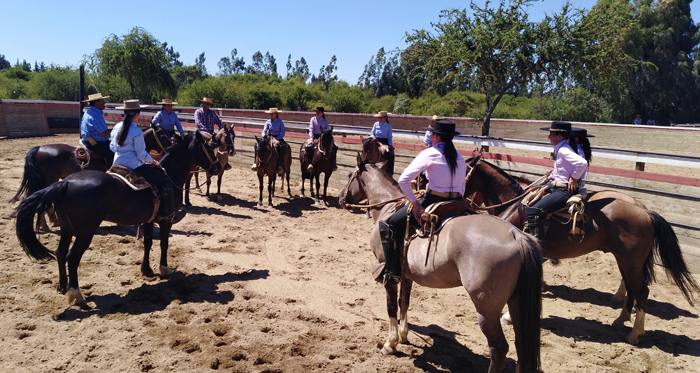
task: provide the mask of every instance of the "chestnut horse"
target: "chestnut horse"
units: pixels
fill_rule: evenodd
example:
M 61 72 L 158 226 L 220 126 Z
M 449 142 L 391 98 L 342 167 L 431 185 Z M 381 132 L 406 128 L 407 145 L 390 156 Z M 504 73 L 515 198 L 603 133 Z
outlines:
M 235 139 L 235 134 L 233 129 L 228 125 L 226 125 L 213 136 L 211 143 L 215 150 L 215 155 L 221 166 L 221 168 L 216 175 L 217 175 L 217 201 L 221 202 L 221 196 L 220 189 L 222 181 L 222 177 L 225 171 L 232 168 L 229 164 L 229 156 L 234 156 L 236 152 L 234 143 Z M 194 175 L 197 187 L 199 188 L 198 171 L 192 171 L 186 182 L 187 187 L 185 190 L 185 206 L 192 206 L 189 197 L 191 180 Z M 213 174 L 209 173 L 206 173 L 206 184 L 207 188 L 206 192 L 206 196 L 209 197 L 209 191 Z
M 255 161 L 257 165 L 257 173 L 259 181 L 259 197 L 258 206 L 262 206 L 263 179 L 266 174 L 268 177 L 268 206 L 272 206 L 272 196 L 274 195 L 275 183 L 277 172 L 277 168 L 278 156 L 276 147 L 271 144 L 271 140 L 275 138 L 268 134 L 261 138 L 255 136 L 256 142 L 255 146 L 257 157 Z M 291 197 L 291 192 L 289 186 L 289 182 L 291 166 L 291 147 L 286 143 L 285 152 L 286 150 L 285 163 L 283 166 L 284 173 L 280 175 L 284 182 L 284 175 L 286 174 L 288 196 Z M 282 190 L 284 190 L 284 184 L 282 184 Z
M 550 257 L 561 259 L 577 257 L 598 250 L 612 253 L 616 260 L 623 279 L 628 296 L 619 316 L 613 323 L 613 327 L 624 328 L 624 323 L 631 320 L 632 307 L 636 305 L 635 324 L 626 339 L 630 344 L 638 344 L 640 336 L 645 334 L 644 323 L 649 291 L 648 285 L 655 280 L 654 264 L 659 257 L 666 272 L 674 281 L 688 302 L 693 306 L 693 293 L 700 290 L 693 276 L 687 268 L 675 233 L 669 223 L 657 213 L 647 209 L 630 197 L 618 192 L 588 192 L 584 213 L 589 218 L 583 225 L 584 235 L 570 235 L 571 223 L 565 225 L 552 221 L 544 243 Z M 522 229 L 526 218 L 519 208 L 520 201 L 525 194 L 519 184 L 504 171 L 477 156 L 467 160 L 468 169 L 465 198 L 483 202 L 489 213 L 498 216 Z
M 80 291 L 77 270 L 82 256 L 89 246 L 93 237 L 100 225 L 105 220 L 125 225 L 135 225 L 144 224 L 144 255 L 141 267 L 141 273 L 149 277 L 154 275 L 149 262 L 149 257 L 152 241 L 154 221 L 159 224 L 161 253 L 160 264 L 160 275 L 165 276 L 172 272 L 167 265 L 168 241 L 172 223 L 166 220 L 150 221 L 154 208 L 153 193 L 148 189 L 135 191 L 115 177 L 103 172 L 89 170 L 75 173 L 61 181 L 34 193 L 23 200 L 16 209 L 16 233 L 20 243 L 26 254 L 36 260 L 54 259 L 58 261 L 59 279 L 57 290 L 61 293 L 68 293 L 68 303 L 83 306 L 88 306 Z M 174 187 L 175 210 L 179 209 L 182 202 L 182 187 L 193 165 L 197 164 L 216 173 L 220 167 L 211 148 L 197 131 L 187 135 L 160 161 Z M 35 215 L 44 213 L 51 204 L 55 207 L 61 231 L 60 241 L 56 251 L 49 251 L 37 238 L 32 223 Z M 74 236 L 76 240 L 69 252 L 69 247 Z M 66 273 L 66 261 L 68 266 L 68 277 Z
M 392 151 L 382 152 L 379 147 L 383 145 L 377 141 L 375 137 L 366 137 L 360 136 L 362 144 L 362 159 L 375 164 L 386 161 L 387 162 L 386 167 L 387 173 L 393 178 L 395 159 L 395 155 Z
M 501 311 L 506 304 L 512 312 L 519 372 L 533 372 L 539 370 L 542 263 L 541 249 L 537 241 L 506 222 L 484 214 L 458 216 L 447 222 L 436 236 L 429 251 L 428 239 L 416 238 L 410 243 L 404 265 L 404 277 L 401 281 L 401 295 L 397 303 L 397 284 L 391 280 L 384 285 L 387 296 L 387 309 L 390 320 L 389 336 L 382 349 L 383 354 L 394 354 L 399 342 L 406 343 L 408 334 L 407 311 L 413 282 L 432 288 L 450 288 L 462 286 L 466 289 L 475 306 L 480 327 L 488 342 L 490 357 L 489 372 L 500 372 L 504 369 L 508 347 L 500 322 Z M 347 185 L 356 181 L 370 204 L 377 204 L 394 199 L 403 195 L 398 185 L 386 172 L 379 170 L 377 166 L 363 161 L 358 153 L 357 166 Z M 376 258 L 375 268 L 383 267 L 384 257 L 377 223 L 370 234 L 370 245 Z M 393 213 L 393 204 L 387 204 L 380 210 L 372 210 L 375 223 L 386 218 Z M 339 197 L 340 207 L 359 202 L 344 190 Z M 400 325 L 396 318 L 400 302 Z
M 301 184 L 301 198 L 305 197 L 304 188 L 305 179 L 309 179 L 310 183 L 309 187 L 311 197 L 315 197 L 315 203 L 319 205 L 320 185 L 320 173 L 324 173 L 324 187 L 323 200 L 326 204 L 326 195 L 328 183 L 333 171 L 336 166 L 336 151 L 334 141 L 332 134 L 332 128 L 324 130 L 319 139 L 318 144 L 314 149 L 313 159 L 312 157 L 313 173 L 307 172 L 308 160 L 305 149 L 305 143 L 301 144 L 299 158 L 301 166 L 302 183 Z M 313 182 L 315 178 L 316 184 L 316 194 L 314 194 Z

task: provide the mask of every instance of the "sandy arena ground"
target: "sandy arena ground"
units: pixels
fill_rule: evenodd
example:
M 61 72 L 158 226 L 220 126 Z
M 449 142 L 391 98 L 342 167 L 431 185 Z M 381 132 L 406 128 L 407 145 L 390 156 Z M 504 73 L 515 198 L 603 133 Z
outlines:
M 250 170 L 235 169 L 225 174 L 221 204 L 196 195 L 185 219 L 173 228 L 169 262 L 176 273 L 167 279 L 141 277 L 142 242 L 134 240 L 135 229 L 104 223 L 80 264 L 81 289 L 92 310 L 67 307 L 66 298 L 55 291 L 58 277 L 56 262 L 41 263 L 30 261 L 17 243 L 11 205 L 0 203 L 0 342 L 0 372 L 203 372 L 217 370 L 240 372 L 399 372 L 486 371 L 488 364 L 486 340 L 479 329 L 473 306 L 464 289 L 436 290 L 414 286 L 409 313 L 410 344 L 400 346 L 398 356 L 381 356 L 378 346 L 385 340 L 388 324 L 383 286 L 373 281 L 368 268 L 373 259 L 367 240 L 373 223 L 361 213 L 339 210 L 334 198 L 329 206 L 314 206 L 312 198 L 299 199 L 299 180 L 292 181 L 293 198 L 274 197 L 274 207 L 257 208 L 258 180 Z M 556 265 L 544 264 L 547 287 L 543 300 L 542 365 L 546 372 L 700 372 L 700 310 L 689 305 L 675 286 L 660 273 L 660 282 L 652 285 L 646 321 L 647 334 L 636 347 L 623 342 L 632 324 L 621 330 L 610 327 L 620 310 L 607 304 L 620 279 L 613 256 L 595 253 Z M 19 187 L 25 154 L 33 144 L 74 143 L 75 134 L 41 138 L 0 140 L 1 201 L 8 201 Z M 510 346 L 506 371 L 516 370 L 512 327 L 505 327 Z M 39 237 L 53 251 L 58 244 L 58 234 L 50 233 Z M 150 263 L 155 269 L 160 251 L 155 250 Z

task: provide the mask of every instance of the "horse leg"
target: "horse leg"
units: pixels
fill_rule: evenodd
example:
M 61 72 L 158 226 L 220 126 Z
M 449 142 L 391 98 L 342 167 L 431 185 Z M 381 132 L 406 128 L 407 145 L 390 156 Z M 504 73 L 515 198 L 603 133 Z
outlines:
M 632 330 L 626 338 L 627 342 L 636 346 L 639 342 L 639 337 L 645 334 L 644 328 L 645 314 L 649 291 L 648 287 L 645 282 L 642 268 L 634 269 L 629 266 L 619 267 L 623 273 L 623 277 L 626 283 L 628 294 L 627 300 L 620 315 L 613 325 L 617 327 L 624 325 L 624 321 L 630 320 L 632 309 L 636 301 L 636 312 L 634 325 Z M 626 320 L 622 317 L 626 316 Z
M 263 176 L 261 172 L 262 171 L 258 171 L 259 187 L 259 200 L 257 205 L 258 207 L 262 206 L 262 202 L 263 184 Z
M 399 341 L 397 313 L 398 309 L 397 294 L 397 283 L 393 281 L 389 281 L 384 285 L 386 290 L 387 300 L 387 310 L 389 317 L 389 335 L 387 340 L 381 350 L 382 355 L 394 354 Z
M 625 300 L 626 294 L 626 290 L 624 278 L 621 282 L 619 287 L 616 293 L 611 297 L 610 304 L 614 306 L 623 304 Z
M 315 177 L 316 193 L 315 201 L 316 205 L 320 204 L 319 198 L 320 196 L 320 173 L 315 173 Z
M 309 183 L 310 195 L 313 199 L 315 197 L 314 188 L 314 177 L 315 177 L 314 173 L 310 173 L 309 179 L 310 185 Z
M 412 287 L 413 281 L 407 279 L 403 279 L 401 283 L 400 295 L 399 299 L 400 311 L 400 316 L 398 334 L 399 332 L 399 342 L 403 344 L 408 343 L 408 337 L 409 329 L 407 319 L 407 312 L 409 305 L 410 299 L 410 295 Z
M 499 373 L 503 371 L 505 366 L 507 352 L 509 347 L 500 323 L 500 308 L 495 311 L 486 312 L 477 308 L 478 321 L 483 334 L 486 336 L 488 342 L 490 358 L 489 373 Z
M 144 254 L 141 266 L 141 272 L 143 276 L 150 277 L 156 276 L 150 266 L 150 252 L 152 247 L 153 235 L 153 231 L 154 223 L 143 223 L 144 239 Z
M 221 202 L 222 199 L 220 190 L 221 188 L 222 181 L 223 171 L 218 175 L 217 182 L 217 201 L 220 202 Z
M 212 175 L 208 174 L 205 176 L 207 177 L 206 182 L 206 187 L 207 187 L 206 191 L 206 195 L 209 199 L 210 190 L 211 180 Z
M 165 222 L 159 223 L 160 233 L 160 243 L 161 251 L 160 264 L 159 268 L 161 277 L 166 277 L 172 274 L 173 271 L 168 267 L 167 258 L 167 254 L 169 243 L 169 237 L 172 225 L 171 223 Z
M 301 198 L 305 198 L 305 194 L 304 185 L 306 177 L 306 173 L 303 169 L 303 165 L 302 167 L 301 176 L 302 179 L 300 196 Z
M 59 244 L 58 248 L 55 253 L 58 265 L 59 275 L 59 282 L 57 286 L 57 291 L 61 294 L 65 294 L 68 289 L 67 286 L 68 278 L 66 272 L 66 256 L 67 256 L 72 238 L 72 233 L 66 228 L 61 230 L 61 235 Z
M 327 201 L 327 197 L 326 199 L 327 193 L 327 188 L 332 172 L 328 171 L 330 172 L 324 174 L 324 187 L 323 200 L 325 204 Z
M 286 173 L 286 177 L 287 189 L 288 197 L 292 197 L 290 186 L 290 173 L 288 169 L 285 173 Z
M 189 195 L 190 193 L 189 192 L 192 176 L 193 178 L 193 174 L 191 173 L 190 173 L 187 178 L 187 181 L 185 185 L 187 186 L 185 189 L 185 205 L 191 207 L 192 205 L 190 202 Z
M 272 203 L 272 199 L 271 199 L 274 193 L 276 174 L 273 173 L 272 176 L 268 175 L 268 206 L 273 206 Z
M 51 206 L 46 212 L 46 217 L 48 217 L 49 221 L 50 221 L 52 226 L 54 227 L 58 226 L 58 219 L 57 215 L 53 206 Z
M 68 278 L 69 288 L 67 298 L 69 305 L 76 305 L 80 307 L 87 307 L 87 303 L 80 291 L 78 279 L 78 267 L 83 254 L 89 248 L 93 235 L 93 234 L 77 236 L 73 245 L 66 258 L 67 260 L 69 280 Z

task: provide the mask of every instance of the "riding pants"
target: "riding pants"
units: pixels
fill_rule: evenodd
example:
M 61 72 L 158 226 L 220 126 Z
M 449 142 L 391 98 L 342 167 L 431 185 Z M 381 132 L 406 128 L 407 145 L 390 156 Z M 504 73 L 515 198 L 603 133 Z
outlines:
M 105 159 L 108 169 L 113 163 L 114 158 L 114 154 L 109 146 L 110 142 L 108 141 L 97 141 L 95 145 L 91 145 L 91 144 L 85 141 L 85 146 L 90 150 L 96 153 Z

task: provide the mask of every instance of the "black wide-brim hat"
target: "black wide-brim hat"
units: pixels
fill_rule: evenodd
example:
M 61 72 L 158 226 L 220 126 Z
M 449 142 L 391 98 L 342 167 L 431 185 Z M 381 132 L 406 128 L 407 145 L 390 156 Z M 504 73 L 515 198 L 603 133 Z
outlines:
M 576 137 L 596 137 L 593 135 L 587 134 L 587 130 L 582 128 L 577 128 L 575 127 L 571 129 L 571 136 Z
M 555 121 L 556 122 L 552 122 L 550 127 L 543 127 L 539 129 L 544 130 L 552 132 L 570 132 L 571 130 L 571 123 L 567 122 L 563 122 Z
M 325 112 L 325 111 L 324 107 L 316 107 L 316 110 L 314 111 L 319 112 Z
M 424 130 L 429 130 L 434 133 L 453 136 L 457 136 L 462 133 L 455 131 L 456 123 L 452 121 L 445 119 L 440 119 L 434 121 L 432 128 L 428 127 L 423 127 Z

